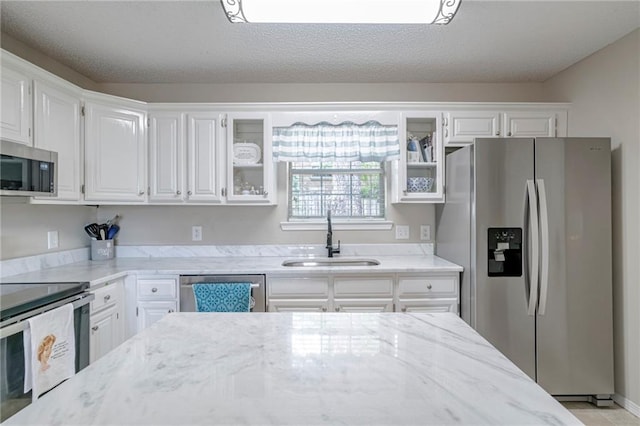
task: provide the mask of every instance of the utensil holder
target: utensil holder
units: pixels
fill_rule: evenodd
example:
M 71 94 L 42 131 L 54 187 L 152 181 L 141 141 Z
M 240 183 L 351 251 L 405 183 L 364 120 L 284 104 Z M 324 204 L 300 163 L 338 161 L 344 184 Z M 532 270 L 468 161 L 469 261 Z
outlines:
M 106 260 L 114 258 L 114 251 L 115 253 L 114 244 L 114 240 L 91 240 L 91 260 Z

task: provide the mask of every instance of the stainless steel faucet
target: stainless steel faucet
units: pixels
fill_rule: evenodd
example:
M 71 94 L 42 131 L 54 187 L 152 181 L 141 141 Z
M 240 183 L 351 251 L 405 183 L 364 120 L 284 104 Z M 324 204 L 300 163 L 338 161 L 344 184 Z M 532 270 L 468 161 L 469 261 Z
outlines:
M 332 258 L 334 254 L 339 254 L 340 252 L 340 239 L 338 242 L 338 247 L 336 248 L 333 247 L 332 236 L 331 214 L 331 210 L 328 210 L 327 213 L 328 228 L 327 239 L 326 247 L 328 251 L 328 257 Z

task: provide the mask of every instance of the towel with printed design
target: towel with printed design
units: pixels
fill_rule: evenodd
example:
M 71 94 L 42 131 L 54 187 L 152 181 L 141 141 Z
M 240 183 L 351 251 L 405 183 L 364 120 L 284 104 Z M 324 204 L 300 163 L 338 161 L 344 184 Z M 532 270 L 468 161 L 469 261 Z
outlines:
M 196 309 L 199 312 L 249 312 L 251 305 L 251 283 L 197 283 L 192 285 L 194 294 Z

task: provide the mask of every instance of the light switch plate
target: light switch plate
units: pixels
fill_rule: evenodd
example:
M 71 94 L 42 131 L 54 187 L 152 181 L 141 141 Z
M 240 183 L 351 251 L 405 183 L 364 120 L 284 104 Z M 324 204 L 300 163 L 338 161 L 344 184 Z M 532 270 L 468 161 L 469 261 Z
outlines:
M 410 229 L 411 228 L 407 225 L 396 225 L 396 239 L 409 239 Z
M 420 228 L 420 239 L 428 241 L 431 240 L 431 234 L 430 225 L 421 225 Z
M 203 232 L 202 231 L 202 226 L 192 226 L 192 241 L 202 241 Z
M 47 241 L 48 249 L 53 249 L 58 248 L 59 244 L 59 234 L 57 230 L 55 231 L 48 231 L 47 236 Z

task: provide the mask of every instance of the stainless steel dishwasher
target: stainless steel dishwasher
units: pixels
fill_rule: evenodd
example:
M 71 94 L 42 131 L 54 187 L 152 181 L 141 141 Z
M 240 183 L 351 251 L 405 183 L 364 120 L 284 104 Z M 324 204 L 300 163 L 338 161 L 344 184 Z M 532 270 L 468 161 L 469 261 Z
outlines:
M 266 300 L 265 275 L 182 275 L 180 278 L 180 312 L 196 312 L 195 302 L 192 285 L 196 283 L 247 283 L 251 283 L 251 312 L 266 312 Z

